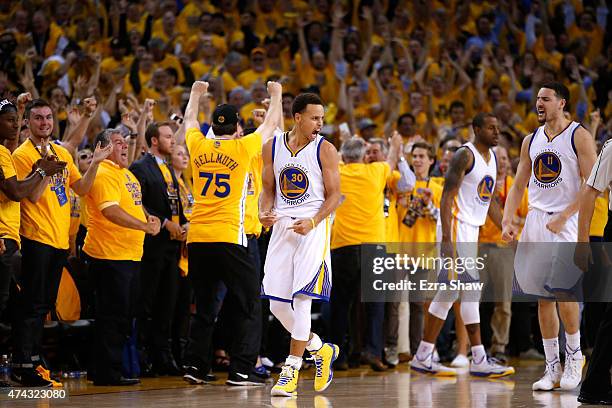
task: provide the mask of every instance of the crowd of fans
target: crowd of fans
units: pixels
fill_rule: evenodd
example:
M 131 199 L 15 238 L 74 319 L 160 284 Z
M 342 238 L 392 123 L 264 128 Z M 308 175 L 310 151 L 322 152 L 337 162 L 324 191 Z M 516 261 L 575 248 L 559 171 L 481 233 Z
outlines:
M 278 81 L 283 85 L 281 130 L 292 129 L 291 103 L 300 92 L 319 93 L 326 106 L 323 134 L 338 147 L 359 135 L 367 145 L 366 163 L 387 160 L 389 150 L 411 163 L 419 193 L 385 189 L 386 242 L 435 242 L 443 179 L 454 150 L 473 137 L 472 119 L 477 112 L 493 112 L 500 123 L 501 142 L 498 148 L 498 194 L 504 195 L 515 168 L 522 139 L 539 126 L 534 108 L 539 83 L 556 80 L 570 88 L 567 116 L 584 124 L 600 145 L 612 136 L 611 43 L 607 27 L 610 14 L 605 1 L 552 0 L 546 1 L 421 1 L 381 0 L 367 1 L 188 0 L 27 1 L 0 1 L 0 94 L 15 104 L 17 123 L 2 125 L 2 131 L 16 126 L 16 137 L 0 134 L 3 145 L 13 153 L 34 134 L 32 108 L 48 106 L 52 113 L 52 140 L 70 153 L 77 170 L 84 175 L 105 158 L 94 142 L 106 128 L 123 137 L 129 165 L 149 153 L 166 159 L 180 185 L 181 218 L 158 225 L 177 243 L 186 239 L 180 228 L 186 223 L 193 200 L 187 148 L 171 138 L 180 129 L 192 82 L 200 79 L 209 83 L 208 92 L 200 99 L 199 120 L 204 135 L 210 126 L 214 107 L 223 102 L 237 107 L 244 130 L 261 124 L 269 103 L 266 81 Z M 394 303 L 364 314 L 358 301 L 348 311 L 348 304 L 360 293 L 342 293 L 342 313 L 335 313 L 333 288 L 330 307 L 323 305 L 318 323 L 344 342 L 347 335 L 353 351 L 335 365 L 338 370 L 364 361 L 379 371 L 407 360 L 418 344 L 423 326 L 423 304 Z M 141 285 L 138 312 L 140 335 L 132 335 L 143 374 L 178 374 L 189 329 L 191 295 L 183 258 L 167 285 L 163 279 Z M 95 294 L 83 266 L 82 246 L 89 220 L 77 190 L 68 192 L 71 209 L 70 256 L 50 320 L 70 321 L 96 318 Z M 483 329 L 484 341 L 499 358 L 511 355 L 540 359 L 538 333 L 523 322 L 534 320 L 533 304 L 505 302 L 480 306 L 492 313 L 491 330 Z M 437 341 L 441 359 L 463 364 L 468 352 L 467 335 L 457 312 L 454 332 L 449 325 Z M 282 335 L 277 322 L 268 327 L 269 316 L 264 305 L 259 371 L 262 376 L 285 352 L 277 349 Z M 229 366 L 227 315 L 223 302 L 224 288 L 219 288 L 219 306 L 214 350 L 217 369 Z M 593 220 L 592 237 L 603 236 L 608 197 L 601 196 Z M 501 242 L 499 230 L 489 222 L 481 233 L 481 239 L 493 245 Z M 258 237 L 263 260 L 268 234 L 259 224 Z M 78 364 L 55 355 L 54 369 Z M 586 327 L 585 348 L 591 347 L 595 329 Z M 387 141 L 396 130 L 402 138 L 392 147 Z M 25 278 L 16 265 L 13 283 Z M 149 268 L 142 267 L 141 282 L 147 282 Z M 9 303 L 5 320 L 16 316 Z M 173 246 L 178 258 L 186 246 Z M 343 324 L 333 321 L 340 314 Z

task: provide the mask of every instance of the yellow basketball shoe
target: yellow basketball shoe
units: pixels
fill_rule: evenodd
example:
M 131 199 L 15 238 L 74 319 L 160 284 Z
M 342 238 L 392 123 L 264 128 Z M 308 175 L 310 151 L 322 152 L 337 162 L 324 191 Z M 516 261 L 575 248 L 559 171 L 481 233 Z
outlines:
M 339 348 L 337 345 L 325 342 L 319 351 L 311 352 L 314 360 L 316 370 L 314 384 L 315 391 L 320 392 L 324 391 L 330 384 L 333 378 L 333 373 L 332 364 L 337 358 L 339 354 Z
M 272 387 L 271 392 L 271 396 L 282 396 L 289 397 L 297 395 L 297 390 L 299 371 L 291 366 L 287 365 L 282 367 L 282 370 L 276 384 Z
M 50 382 L 53 388 L 54 387 L 63 387 L 62 383 L 51 378 L 50 373 L 50 371 L 46 369 L 41 365 L 37 366 L 36 370 L 42 378 Z

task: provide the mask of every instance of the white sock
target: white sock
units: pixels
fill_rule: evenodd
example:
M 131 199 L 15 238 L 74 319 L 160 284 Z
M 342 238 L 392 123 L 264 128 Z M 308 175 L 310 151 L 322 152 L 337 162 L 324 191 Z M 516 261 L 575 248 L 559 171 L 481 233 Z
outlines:
M 309 352 L 313 352 L 317 351 L 321 349 L 323 345 L 322 341 L 319 336 L 315 333 L 313 331 L 312 336 L 307 345 L 306 348 Z
M 481 343 L 480 345 L 473 346 L 471 347 L 472 355 L 472 360 L 475 364 L 479 364 L 483 363 L 486 359 L 487 355 L 484 347 Z
M 580 331 L 575 332 L 577 333 L 571 334 L 565 332 L 566 346 L 566 355 L 572 355 L 574 359 L 582 359 L 582 354 L 580 344 Z
M 289 355 L 285 361 L 285 365 L 288 365 L 292 367 L 297 370 L 301 370 L 300 369 L 302 365 L 302 358 L 297 356 Z
M 416 356 L 418 360 L 423 361 L 432 357 L 433 349 L 434 351 L 434 345 L 433 343 L 429 343 L 423 340 L 422 340 L 419 345 L 419 346 L 417 350 Z
M 555 338 L 547 339 L 543 339 L 543 343 L 546 360 L 546 364 L 560 364 L 559 353 L 559 348 L 558 337 Z

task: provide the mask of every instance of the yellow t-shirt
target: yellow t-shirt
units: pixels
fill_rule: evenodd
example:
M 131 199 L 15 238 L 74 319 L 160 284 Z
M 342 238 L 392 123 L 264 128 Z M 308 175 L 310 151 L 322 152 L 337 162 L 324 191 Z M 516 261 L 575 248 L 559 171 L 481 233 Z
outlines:
M 58 319 L 62 321 L 74 321 L 80 319 L 81 303 L 79 293 L 75 283 L 67 268 L 63 267 L 62 273 L 58 290 L 55 306 Z
M 214 139 L 206 139 L 197 128 L 187 129 L 186 136 L 186 143 L 189 153 L 192 167 L 193 181 L 193 190 L 195 202 L 187 239 L 187 243 L 198 242 L 223 242 L 237 244 L 246 246 L 244 223 L 245 201 L 246 203 L 248 174 L 252 160 L 256 155 L 261 153 L 262 143 L 262 136 L 256 132 L 239 139 L 224 140 Z
M 265 109 L 265 106 L 263 104 L 259 104 L 254 102 L 249 102 L 241 107 L 240 110 L 240 116 L 243 120 L 248 121 L 248 120 L 253 118 L 253 116 L 252 111 L 256 109 Z
M 278 73 L 268 68 L 267 68 L 263 72 L 259 73 L 251 69 L 246 70 L 238 75 L 237 80 L 246 90 L 251 89 L 252 85 L 258 82 L 265 84 L 268 78 Z
M 336 211 L 336 215 L 332 230 L 331 249 L 352 245 L 359 245 L 363 243 L 379 243 L 385 241 L 385 222 L 383 210 L 384 200 L 383 192 L 391 175 L 390 167 L 385 161 L 367 164 L 361 163 L 353 163 L 342 165 L 340 169 L 341 194 L 345 199 Z
M 194 203 L 193 196 L 190 189 L 181 177 L 178 178 L 179 186 L 179 193 L 183 210 L 183 213 L 188 222 L 191 218 Z M 181 257 L 179 260 L 179 267 L 181 274 L 184 278 L 188 273 L 188 259 L 186 251 L 181 250 Z
M 391 178 L 384 191 L 385 200 L 388 200 L 388 208 L 385 217 L 385 226 L 386 242 L 399 242 L 398 214 L 397 207 L 397 200 L 398 196 L 397 187 L 397 182 L 401 179 L 401 174 L 396 169 L 392 173 Z M 387 203 L 385 202 L 385 208 Z
M 114 260 L 140 261 L 142 257 L 145 232 L 124 227 L 113 223 L 102 214 L 102 210 L 113 205 L 119 205 L 125 212 L 141 221 L 146 222 L 146 218 L 142 203 L 142 196 L 140 184 L 135 176 L 126 168 L 121 168 L 110 160 L 106 160 L 101 163 L 94 183 L 86 198 L 87 209 L 89 216 L 86 235 L 83 250 L 90 256 L 97 259 Z
M 108 57 L 103 59 L 100 66 L 102 72 L 107 73 L 114 74 L 116 70 L 120 69 L 125 69 L 126 73 L 129 73 L 130 68 L 133 62 L 134 57 L 129 56 L 125 56 L 127 57 L 123 57 L 121 61 L 117 61 L 114 57 Z
M 503 243 L 501 235 L 501 231 L 493 222 L 490 216 L 487 216 L 485 224 L 480 227 L 479 236 L 479 241 L 486 243 Z M 514 181 L 513 177 L 507 175 L 504 187 L 498 192 L 502 210 L 503 210 L 506 198 Z M 526 217 L 528 210 L 528 199 L 527 190 L 526 188 L 516 214 L 522 218 Z
M 16 241 L 19 246 L 20 240 L 19 236 L 20 218 L 20 203 L 10 200 L 0 191 L 0 233 L 6 234 L 4 238 Z M 0 167 L 2 170 L 5 180 L 16 176 L 15 164 L 14 163 L 10 151 L 0 144 Z
M 597 197 L 595 203 L 594 211 L 591 223 L 589 235 L 599 237 L 603 237 L 606 224 L 608 220 L 608 203 L 609 195 L 605 192 Z
M 61 146 L 52 143 L 49 144 L 50 154 L 57 156 L 59 160 L 67 163 L 66 167 L 62 172 L 53 176 L 37 203 L 33 203 L 26 199 L 21 202 L 21 220 L 20 233 L 28 239 L 52 246 L 58 249 L 69 249 L 70 209 L 69 190 L 71 185 L 80 180 L 81 176 L 73 161 L 71 154 Z M 29 175 L 35 162 L 41 158 L 41 153 L 29 138 L 14 151 L 13 157 L 18 178 L 23 179 Z
M 436 239 L 437 221 L 427 216 L 417 217 L 413 226 L 409 227 L 403 223 L 408 211 L 407 207 L 401 206 L 398 208 L 399 218 L 399 235 L 401 242 L 435 243 Z M 440 184 L 430 179 L 431 180 L 420 180 L 416 181 L 415 186 L 412 192 L 406 194 L 406 203 L 408 206 L 413 199 L 422 197 L 422 189 L 429 188 L 432 192 L 432 201 L 434 206 L 439 209 L 440 207 L 443 188 Z
M 262 225 L 259 220 L 258 216 L 259 206 L 259 196 L 262 190 L 262 178 L 263 160 L 261 154 L 258 154 L 252 159 L 248 175 L 248 179 L 245 216 L 245 234 L 251 234 L 260 235 L 262 229 Z
M 70 189 L 69 193 L 71 210 L 70 211 L 70 221 L 69 236 L 73 236 L 77 234 L 81 222 L 81 211 L 82 213 L 81 204 L 81 200 L 79 196 L 71 189 Z

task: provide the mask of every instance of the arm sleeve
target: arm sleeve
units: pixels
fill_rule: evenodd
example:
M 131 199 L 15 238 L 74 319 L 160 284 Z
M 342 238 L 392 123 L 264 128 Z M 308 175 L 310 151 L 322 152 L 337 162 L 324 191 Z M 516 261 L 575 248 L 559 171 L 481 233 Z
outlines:
M 397 188 L 399 192 L 407 192 L 413 189 L 416 183 L 416 176 L 410 168 L 407 162 L 401 159 L 398 163 L 398 169 L 401 175 L 401 176 L 397 184 Z
M 604 146 L 595 164 L 587 181 L 588 185 L 601 192 L 603 192 L 609 185 L 612 180 L 612 144 L 608 142 Z

